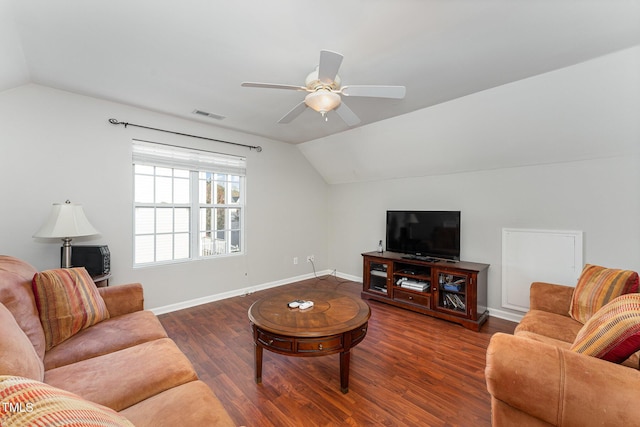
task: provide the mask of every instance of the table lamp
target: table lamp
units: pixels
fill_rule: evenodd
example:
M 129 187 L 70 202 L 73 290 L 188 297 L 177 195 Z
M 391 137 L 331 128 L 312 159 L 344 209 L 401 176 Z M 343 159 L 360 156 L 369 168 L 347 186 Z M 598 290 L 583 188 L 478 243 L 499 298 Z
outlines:
M 45 223 L 41 227 L 33 236 L 35 238 L 59 238 L 63 240 L 61 263 L 61 268 L 71 268 L 71 242 L 72 238 L 76 237 L 97 235 L 99 233 L 89 222 L 84 213 L 82 206 L 78 204 L 72 204 L 68 199 L 64 204 L 54 203 L 51 211 Z

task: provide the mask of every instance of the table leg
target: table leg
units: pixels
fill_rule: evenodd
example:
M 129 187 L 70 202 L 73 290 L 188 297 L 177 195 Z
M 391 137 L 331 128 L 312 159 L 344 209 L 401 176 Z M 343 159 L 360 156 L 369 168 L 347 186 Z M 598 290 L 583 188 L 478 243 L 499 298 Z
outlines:
M 340 373 L 341 389 L 342 393 L 348 393 L 349 381 L 350 356 L 350 351 L 340 352 Z
M 263 347 L 255 342 L 255 380 L 257 384 L 263 383 L 262 382 L 262 367 L 263 351 Z

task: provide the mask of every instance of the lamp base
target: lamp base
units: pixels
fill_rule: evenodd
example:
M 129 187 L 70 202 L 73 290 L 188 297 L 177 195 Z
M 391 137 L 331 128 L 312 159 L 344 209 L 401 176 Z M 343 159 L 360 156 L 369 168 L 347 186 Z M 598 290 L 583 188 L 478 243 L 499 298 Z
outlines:
M 63 238 L 63 245 L 61 248 L 61 268 L 72 268 L 71 259 L 72 251 L 71 242 L 72 238 Z

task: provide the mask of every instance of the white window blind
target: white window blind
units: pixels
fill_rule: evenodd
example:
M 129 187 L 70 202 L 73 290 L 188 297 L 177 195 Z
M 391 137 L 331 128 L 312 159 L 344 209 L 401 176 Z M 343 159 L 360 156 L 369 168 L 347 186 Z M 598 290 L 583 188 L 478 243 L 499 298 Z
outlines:
M 190 149 L 168 145 L 143 141 L 133 140 L 133 162 L 137 164 L 145 164 L 199 171 L 207 171 L 214 170 L 219 173 L 224 173 L 243 176 L 246 176 L 246 158 L 242 157 L 200 150 Z

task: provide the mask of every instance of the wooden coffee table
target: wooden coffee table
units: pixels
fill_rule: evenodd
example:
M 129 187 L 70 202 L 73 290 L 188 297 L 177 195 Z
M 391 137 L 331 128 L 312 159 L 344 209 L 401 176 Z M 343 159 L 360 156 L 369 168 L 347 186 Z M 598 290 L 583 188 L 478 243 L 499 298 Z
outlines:
M 292 290 L 284 292 L 258 300 L 248 309 L 248 316 L 253 329 L 255 349 L 255 379 L 257 383 L 262 383 L 262 358 L 264 349 L 280 354 L 299 357 L 314 357 L 340 353 L 340 372 L 341 392 L 348 393 L 350 350 L 365 338 L 371 309 L 362 299 L 332 290 L 303 289 L 298 291 Z M 288 303 L 297 299 L 314 301 L 314 307 L 304 310 L 288 308 Z

